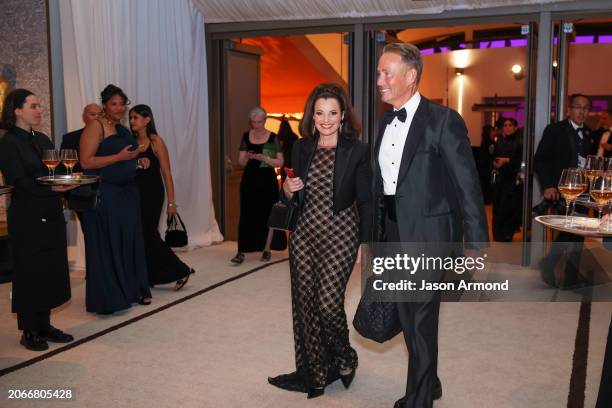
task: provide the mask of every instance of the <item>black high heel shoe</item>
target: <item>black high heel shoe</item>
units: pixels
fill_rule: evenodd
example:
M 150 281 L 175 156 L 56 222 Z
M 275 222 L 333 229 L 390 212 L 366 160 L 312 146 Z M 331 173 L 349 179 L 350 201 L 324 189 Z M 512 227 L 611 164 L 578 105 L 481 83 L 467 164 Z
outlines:
M 309 388 L 308 391 L 307 395 L 307 399 L 311 399 L 319 397 L 323 395 L 324 395 L 324 388 Z
M 355 376 L 356 371 L 356 367 L 348 374 L 340 374 L 340 378 L 345 388 L 345 389 L 349 389 L 350 386 Z
M 195 273 L 195 270 L 192 268 L 190 268 L 189 272 L 185 278 L 180 279 L 176 281 L 175 287 L 175 291 L 178 291 L 184 287 L 188 281 L 191 275 Z

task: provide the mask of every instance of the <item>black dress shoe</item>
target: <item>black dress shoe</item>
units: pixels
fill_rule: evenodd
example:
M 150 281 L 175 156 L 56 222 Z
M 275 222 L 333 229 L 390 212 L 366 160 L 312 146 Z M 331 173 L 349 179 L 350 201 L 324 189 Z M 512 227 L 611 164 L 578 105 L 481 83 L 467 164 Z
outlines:
M 271 258 L 271 252 L 269 251 L 263 251 L 260 260 L 262 262 L 269 262 Z
M 440 379 L 437 377 L 434 383 L 432 390 L 432 398 L 434 401 L 439 399 L 442 398 L 442 387 Z M 394 407 L 395 408 L 404 408 L 404 404 L 406 400 L 406 398 L 404 397 L 395 402 Z
M 65 333 L 58 329 L 50 325 L 49 328 L 45 330 L 40 332 L 42 338 L 47 341 L 58 343 L 68 343 L 73 341 L 74 339 L 72 335 Z
M 240 264 L 244 262 L 245 257 L 244 253 L 238 252 L 230 261 L 231 263 L 236 264 Z
M 20 342 L 26 349 L 34 351 L 43 351 L 49 348 L 47 341 L 37 333 L 32 331 L 24 330 L 21 338 Z

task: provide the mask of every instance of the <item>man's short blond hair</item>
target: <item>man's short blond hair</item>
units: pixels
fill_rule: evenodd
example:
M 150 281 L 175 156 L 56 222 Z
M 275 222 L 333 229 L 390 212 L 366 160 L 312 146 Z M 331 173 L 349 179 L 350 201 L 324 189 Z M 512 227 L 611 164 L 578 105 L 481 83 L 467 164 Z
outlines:
M 408 43 L 390 43 L 385 46 L 382 53 L 393 53 L 399 55 L 404 63 L 410 67 L 416 70 L 417 75 L 416 79 L 416 83 L 419 84 L 423 68 L 423 62 L 420 51 L 415 45 Z

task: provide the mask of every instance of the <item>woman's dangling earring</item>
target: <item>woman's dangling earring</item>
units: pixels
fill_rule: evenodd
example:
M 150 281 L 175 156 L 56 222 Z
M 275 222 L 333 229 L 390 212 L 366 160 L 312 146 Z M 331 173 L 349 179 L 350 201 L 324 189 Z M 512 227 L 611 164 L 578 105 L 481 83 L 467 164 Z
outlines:
M 342 134 L 343 126 L 343 122 L 340 122 L 339 129 L 338 135 L 339 133 L 340 137 Z
M 313 135 L 314 137 L 316 130 L 316 125 L 313 124 L 312 136 Z

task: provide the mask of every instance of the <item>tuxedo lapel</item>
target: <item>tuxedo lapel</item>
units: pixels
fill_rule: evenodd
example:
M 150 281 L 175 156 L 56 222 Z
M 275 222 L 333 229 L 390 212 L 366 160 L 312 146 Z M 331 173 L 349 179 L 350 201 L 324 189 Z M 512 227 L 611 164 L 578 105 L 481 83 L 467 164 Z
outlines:
M 426 98 L 422 97 L 411 123 L 407 137 L 404 146 L 397 182 L 397 186 L 399 186 L 406 175 L 418 146 L 424 135 L 428 117 L 428 105 L 429 103 Z
M 334 192 L 334 196 L 337 191 L 339 191 L 342 185 L 343 178 L 346 172 L 354 144 L 353 140 L 348 140 L 343 137 L 339 137 L 338 139 L 335 157 L 334 172 L 334 183 L 333 188 Z
M 374 173 L 374 194 L 378 194 L 378 193 L 383 191 L 383 183 L 380 166 L 379 160 L 379 156 L 381 144 L 384 134 L 387 125 L 381 120 L 378 130 L 377 138 L 375 142 L 374 153 L 373 158 L 374 162 L 371 167 Z
M 565 119 L 565 131 L 567 139 L 567 144 L 570 148 L 571 166 L 573 167 L 577 166 L 578 162 L 577 161 L 577 157 L 580 151 L 579 137 L 577 133 L 568 119 Z

